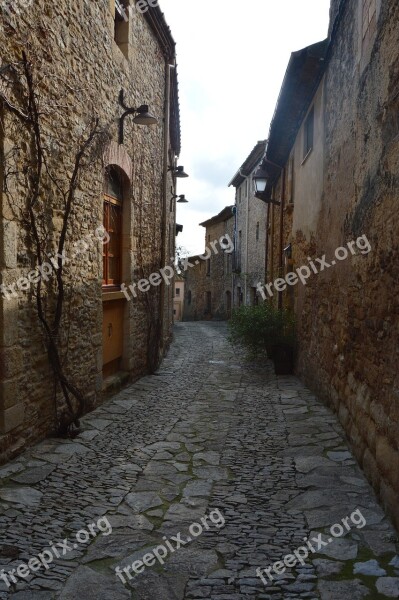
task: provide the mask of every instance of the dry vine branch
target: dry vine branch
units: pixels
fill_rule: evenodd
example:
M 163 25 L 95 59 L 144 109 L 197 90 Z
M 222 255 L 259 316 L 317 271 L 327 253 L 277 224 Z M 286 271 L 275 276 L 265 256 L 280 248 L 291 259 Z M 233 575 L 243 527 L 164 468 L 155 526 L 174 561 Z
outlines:
M 149 291 L 144 294 L 143 303 L 146 309 L 147 325 L 147 365 L 150 373 L 154 373 L 159 366 L 160 359 L 159 355 L 162 335 L 161 326 L 161 315 L 157 313 L 159 289 L 152 287 Z M 143 253 L 144 243 L 143 239 L 145 230 L 143 216 L 143 199 L 144 185 L 141 178 L 138 193 L 139 201 L 135 204 L 138 211 L 138 220 L 137 224 L 138 234 L 137 248 L 138 258 L 138 269 L 140 272 L 140 279 L 146 279 L 150 274 L 144 271 L 145 258 Z M 155 220 L 151 222 L 153 229 L 152 234 L 147 241 L 148 247 L 151 256 L 155 256 L 159 253 L 155 243 L 157 224 Z M 150 273 L 158 271 L 159 266 L 155 263 L 147 265 Z M 142 172 L 144 167 L 144 158 L 141 157 L 140 172 Z M 153 202 L 157 196 L 151 191 L 150 196 Z M 157 213 L 153 204 L 151 204 L 152 214 Z M 153 243 L 151 246 L 151 239 Z
M 60 434 L 70 433 L 72 425 L 79 426 L 79 418 L 85 410 L 85 400 L 83 394 L 67 377 L 61 359 L 59 343 L 65 297 L 64 266 L 63 259 L 69 226 L 80 175 L 90 157 L 90 152 L 95 153 L 95 144 L 100 139 L 104 140 L 104 132 L 100 131 L 98 118 L 92 119 L 89 132 L 78 148 L 74 157 L 72 173 L 64 189 L 60 180 L 52 175 L 46 154 L 41 118 L 44 113 L 40 111 L 38 103 L 39 96 L 35 80 L 33 63 L 29 60 L 26 52 L 22 52 L 22 58 L 18 65 L 14 64 L 2 67 L 0 71 L 0 81 L 9 93 L 0 88 L 0 100 L 5 108 L 23 127 L 27 132 L 30 153 L 25 175 L 26 183 L 26 201 L 21 220 L 22 224 L 29 235 L 33 245 L 35 266 L 42 265 L 50 238 L 49 223 L 46 229 L 46 219 L 51 221 L 49 215 L 41 214 L 41 204 L 44 200 L 46 177 L 51 181 L 57 191 L 62 205 L 62 225 L 57 247 L 58 254 L 57 267 L 53 264 L 55 276 L 54 295 L 53 299 L 55 308 L 49 316 L 46 304 L 48 300 L 41 276 L 37 280 L 35 293 L 37 314 L 43 330 L 47 352 L 55 381 L 55 389 L 60 386 L 69 414 L 63 413 L 59 419 L 58 430 Z M 57 393 L 55 392 L 55 405 L 57 409 Z

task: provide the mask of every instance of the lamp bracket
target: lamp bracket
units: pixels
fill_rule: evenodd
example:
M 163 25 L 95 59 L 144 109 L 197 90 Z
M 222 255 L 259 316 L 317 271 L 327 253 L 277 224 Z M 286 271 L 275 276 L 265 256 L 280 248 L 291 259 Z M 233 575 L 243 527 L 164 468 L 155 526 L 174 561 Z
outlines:
M 135 108 L 129 108 L 126 104 L 124 98 L 124 89 L 120 89 L 118 100 L 120 105 L 125 111 L 119 119 L 119 145 L 122 145 L 124 142 L 124 121 L 127 116 L 135 113 L 139 110 Z

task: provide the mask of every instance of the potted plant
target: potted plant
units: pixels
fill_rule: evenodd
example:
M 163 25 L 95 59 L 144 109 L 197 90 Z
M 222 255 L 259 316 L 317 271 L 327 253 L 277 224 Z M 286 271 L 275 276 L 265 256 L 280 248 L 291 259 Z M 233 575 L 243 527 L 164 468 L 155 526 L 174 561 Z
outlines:
M 249 350 L 252 356 L 266 355 L 274 362 L 276 374 L 280 375 L 292 373 L 294 369 L 295 329 L 295 324 L 293 316 L 289 311 L 276 309 L 271 303 L 266 302 L 258 306 L 243 306 L 233 311 L 232 317 L 229 322 L 230 332 L 230 338 L 232 342 L 241 344 Z
M 271 353 L 270 357 L 273 361 L 276 375 L 281 375 L 292 374 L 294 371 L 294 359 L 296 338 L 295 333 L 295 321 L 293 315 L 288 310 L 284 309 L 278 311 L 276 318 L 277 325 L 274 338 L 271 344 Z

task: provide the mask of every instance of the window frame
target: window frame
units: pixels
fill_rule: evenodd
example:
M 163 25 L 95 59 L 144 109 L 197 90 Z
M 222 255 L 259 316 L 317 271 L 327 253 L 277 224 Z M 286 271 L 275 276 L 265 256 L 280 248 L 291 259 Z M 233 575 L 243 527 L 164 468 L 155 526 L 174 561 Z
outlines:
M 130 0 L 114 0 L 114 12 L 113 35 L 113 39 L 116 45 L 127 60 L 129 56 L 130 22 Z
M 123 201 L 117 199 L 105 193 L 103 195 L 103 225 L 108 234 L 113 233 L 109 226 L 110 210 L 111 205 L 117 207 L 119 215 L 119 233 L 117 231 L 119 251 L 119 255 L 115 256 L 110 254 L 110 241 L 103 245 L 103 274 L 102 285 L 103 289 L 108 291 L 119 290 L 122 282 L 122 235 L 123 213 Z M 109 258 L 118 258 L 118 276 L 117 280 L 109 278 Z

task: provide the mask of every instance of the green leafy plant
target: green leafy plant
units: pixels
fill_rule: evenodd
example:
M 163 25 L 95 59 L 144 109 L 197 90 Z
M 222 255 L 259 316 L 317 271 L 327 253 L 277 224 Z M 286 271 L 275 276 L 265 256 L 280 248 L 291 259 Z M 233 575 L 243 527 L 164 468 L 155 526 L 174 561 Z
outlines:
M 230 339 L 233 343 L 240 344 L 249 350 L 251 354 L 262 354 L 266 353 L 269 357 L 273 357 L 273 349 L 277 346 L 287 346 L 294 349 L 295 345 L 295 319 L 291 312 L 285 309 L 279 310 L 267 302 L 257 306 L 242 306 L 233 311 L 231 320 L 229 321 Z

